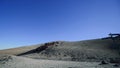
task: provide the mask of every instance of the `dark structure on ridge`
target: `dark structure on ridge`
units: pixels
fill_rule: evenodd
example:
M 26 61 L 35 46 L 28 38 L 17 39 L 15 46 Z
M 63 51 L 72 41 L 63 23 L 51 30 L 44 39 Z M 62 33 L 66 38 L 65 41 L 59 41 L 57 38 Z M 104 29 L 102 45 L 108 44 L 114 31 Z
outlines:
M 112 48 L 120 50 L 120 44 L 116 41 L 120 40 L 120 34 L 116 33 L 114 34 L 110 33 L 109 35 L 113 42 L 112 47 Z

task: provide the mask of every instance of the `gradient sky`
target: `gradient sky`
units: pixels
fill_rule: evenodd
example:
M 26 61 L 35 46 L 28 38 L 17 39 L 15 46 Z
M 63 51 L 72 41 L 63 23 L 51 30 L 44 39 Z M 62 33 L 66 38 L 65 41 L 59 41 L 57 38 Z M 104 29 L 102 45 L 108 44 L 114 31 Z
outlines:
M 46 42 L 59 40 L 72 41 L 77 41 L 89 39 L 93 39 L 97 38 L 106 37 L 108 33 L 119 33 L 120 31 L 120 0 L 0 0 L 0 49 L 3 49 L 16 47 L 28 45 L 37 44 Z

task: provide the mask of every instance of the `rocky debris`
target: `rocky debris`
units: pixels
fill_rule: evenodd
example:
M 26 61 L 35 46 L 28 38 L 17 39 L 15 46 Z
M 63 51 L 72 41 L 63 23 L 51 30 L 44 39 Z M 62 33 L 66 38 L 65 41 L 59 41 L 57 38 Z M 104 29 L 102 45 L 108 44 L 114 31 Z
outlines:
M 109 62 L 112 63 L 120 63 L 120 58 L 113 58 L 115 59 L 112 58 L 111 57 Z
M 24 53 L 19 54 L 16 56 L 19 56 L 27 54 L 35 53 L 39 53 L 44 50 L 51 46 L 56 46 L 60 45 L 60 42 L 58 41 L 54 41 L 56 42 L 50 42 L 46 43 L 41 46 L 37 48 Z
M 44 45 L 46 46 L 57 45 L 61 42 L 57 41 L 54 41 L 56 42 L 45 43 Z
M 99 65 L 110 64 L 106 61 L 104 60 L 103 59 Z
M 115 64 L 112 66 L 117 67 L 119 67 L 120 65 L 119 64 Z
M 12 60 L 12 56 L 8 55 L 0 55 L 0 63 L 4 64 L 5 63 L 8 61 Z
M 40 52 L 46 49 L 50 46 L 52 46 L 57 45 L 55 46 L 59 45 L 59 42 L 57 41 L 55 42 L 45 43 L 45 44 L 35 49 L 37 51 L 35 52 Z

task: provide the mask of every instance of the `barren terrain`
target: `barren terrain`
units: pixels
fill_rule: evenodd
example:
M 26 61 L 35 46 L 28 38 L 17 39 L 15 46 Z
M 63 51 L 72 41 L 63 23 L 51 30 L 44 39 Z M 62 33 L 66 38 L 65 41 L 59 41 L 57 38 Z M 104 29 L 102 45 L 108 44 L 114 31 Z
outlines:
M 77 41 L 72 42 L 64 41 L 55 41 L 42 44 L 32 45 L 34 46 L 29 46 L 14 48 L 10 49 L 0 50 L 0 68 L 113 68 L 120 67 L 120 38 L 116 37 L 114 43 L 113 40 L 111 38 L 107 37 L 108 38 L 95 39 L 91 40 Z

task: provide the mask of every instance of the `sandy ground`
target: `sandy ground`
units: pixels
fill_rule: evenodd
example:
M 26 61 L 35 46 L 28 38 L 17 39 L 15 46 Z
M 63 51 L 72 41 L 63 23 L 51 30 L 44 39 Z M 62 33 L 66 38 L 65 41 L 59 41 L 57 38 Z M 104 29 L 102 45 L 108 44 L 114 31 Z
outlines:
M 79 62 L 67 61 L 63 61 L 49 60 L 45 60 L 39 59 L 39 60 L 27 58 L 23 57 L 11 56 L 6 55 L 8 56 L 1 56 L 0 59 L 0 68 L 117 68 L 119 67 L 114 67 L 113 64 L 112 64 L 98 65 L 101 63 L 97 62 Z

